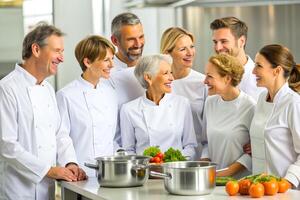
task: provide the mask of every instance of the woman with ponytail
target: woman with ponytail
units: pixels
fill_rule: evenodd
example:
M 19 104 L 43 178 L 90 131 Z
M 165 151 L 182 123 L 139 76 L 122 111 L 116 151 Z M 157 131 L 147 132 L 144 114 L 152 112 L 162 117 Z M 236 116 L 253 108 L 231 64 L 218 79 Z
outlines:
M 264 172 L 286 178 L 295 188 L 299 188 L 300 174 L 300 126 L 299 122 L 300 116 L 300 95 L 298 94 L 300 81 L 299 70 L 299 66 L 295 63 L 294 58 L 289 49 L 281 45 L 273 44 L 263 47 L 257 54 L 255 60 L 255 67 L 252 74 L 256 74 L 257 87 L 265 87 L 267 90 L 260 95 L 250 128 L 250 133 L 252 153 L 252 165 L 254 174 Z

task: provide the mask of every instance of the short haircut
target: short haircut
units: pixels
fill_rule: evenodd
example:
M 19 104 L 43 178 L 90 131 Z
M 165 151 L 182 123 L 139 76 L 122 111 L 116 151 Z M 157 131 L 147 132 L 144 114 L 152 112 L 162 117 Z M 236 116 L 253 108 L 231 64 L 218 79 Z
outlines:
M 111 29 L 111 34 L 115 36 L 119 39 L 121 38 L 120 30 L 122 26 L 127 25 L 134 25 L 141 24 L 141 22 L 139 18 L 134 14 L 132 13 L 128 13 L 128 12 L 126 13 L 122 13 L 118 15 L 112 20 Z
M 246 40 L 247 40 L 248 27 L 247 27 L 246 23 L 242 21 L 235 17 L 224 17 L 226 18 L 215 19 L 210 25 L 210 29 L 213 30 L 217 30 L 223 28 L 229 28 L 231 32 L 234 36 L 237 40 L 238 39 L 242 36 L 245 36 Z
M 161 39 L 160 48 L 160 53 L 167 54 L 172 52 L 175 47 L 177 40 L 184 36 L 189 36 L 191 39 L 193 43 L 194 41 L 194 35 L 186 30 L 182 28 L 176 27 L 171 27 L 164 31 L 164 32 Z
M 227 75 L 231 77 L 232 78 L 231 82 L 232 86 L 236 86 L 240 83 L 244 73 L 244 68 L 243 66 L 236 57 L 226 54 L 218 54 L 209 58 L 209 62 L 214 65 L 217 69 L 218 73 L 223 77 Z
M 47 45 L 47 40 L 50 36 L 55 35 L 61 37 L 65 35 L 63 32 L 54 26 L 53 25 L 49 25 L 45 23 L 39 23 L 35 28 L 26 35 L 23 41 L 22 58 L 24 60 L 29 59 L 32 55 L 32 44 L 34 44 L 34 43 L 42 47 L 46 45 Z
M 143 88 L 147 89 L 149 87 L 148 84 L 144 78 L 144 75 L 147 74 L 151 76 L 151 77 L 155 77 L 159 71 L 160 69 L 160 63 L 163 61 L 167 62 L 168 64 L 172 65 L 172 59 L 169 55 L 157 54 L 156 55 L 144 56 L 139 60 L 135 68 L 134 73 L 137 79 Z
M 104 59 L 107 53 L 107 49 L 111 50 L 114 55 L 115 53 L 115 48 L 111 42 L 105 38 L 100 36 L 94 35 L 87 37 L 79 42 L 76 46 L 75 51 L 75 56 L 82 69 L 83 73 L 87 68 L 84 63 L 84 58 L 88 58 L 90 62 L 94 62 L 97 59 L 102 60 L 100 59 Z

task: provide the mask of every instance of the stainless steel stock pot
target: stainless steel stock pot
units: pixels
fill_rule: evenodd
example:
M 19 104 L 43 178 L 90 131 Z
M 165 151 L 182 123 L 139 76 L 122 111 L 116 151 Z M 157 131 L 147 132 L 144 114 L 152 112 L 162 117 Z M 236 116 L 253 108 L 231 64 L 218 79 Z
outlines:
M 211 193 L 215 187 L 216 169 L 216 164 L 214 163 L 203 161 L 181 161 L 179 162 L 171 162 L 162 164 L 163 173 L 161 173 L 150 171 L 151 176 L 154 176 L 164 178 L 164 184 L 165 188 L 168 192 L 172 194 L 183 195 L 203 195 Z
M 140 186 L 144 184 L 148 180 L 149 174 L 149 170 L 148 166 L 150 157 L 146 156 L 130 155 L 119 155 L 115 156 L 102 157 L 96 158 L 97 164 L 85 163 L 85 166 L 92 168 L 98 171 L 98 181 L 101 187 L 127 187 Z

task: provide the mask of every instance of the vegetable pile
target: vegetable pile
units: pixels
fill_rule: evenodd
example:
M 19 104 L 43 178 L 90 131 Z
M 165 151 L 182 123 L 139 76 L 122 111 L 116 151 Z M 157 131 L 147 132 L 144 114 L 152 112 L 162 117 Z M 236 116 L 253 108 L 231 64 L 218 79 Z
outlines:
M 237 181 L 228 181 L 226 184 L 225 188 L 228 195 L 233 196 L 238 194 L 239 193 L 242 195 L 249 195 L 254 198 L 258 198 L 264 196 L 262 195 L 267 195 L 269 196 L 274 195 L 278 193 L 283 193 L 287 191 L 291 186 L 289 182 L 286 179 L 274 176 L 275 175 L 260 174 L 256 175 L 247 176 Z
M 180 150 L 176 150 L 171 147 L 164 153 L 162 153 L 158 146 L 153 146 L 146 148 L 143 153 L 143 155 L 147 156 L 151 156 L 150 163 L 157 163 L 157 164 L 165 162 L 180 161 L 185 161 L 186 159 L 182 154 Z

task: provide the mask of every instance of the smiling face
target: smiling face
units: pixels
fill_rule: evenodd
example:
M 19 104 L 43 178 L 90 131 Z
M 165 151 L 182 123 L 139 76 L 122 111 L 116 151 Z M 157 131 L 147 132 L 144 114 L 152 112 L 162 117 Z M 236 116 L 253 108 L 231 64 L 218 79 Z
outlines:
M 106 52 L 106 56 L 102 59 L 97 58 L 94 62 L 90 63 L 88 59 L 86 57 L 85 60 L 85 64 L 87 67 L 87 71 L 86 69 L 84 73 L 90 73 L 90 77 L 93 77 L 93 79 L 97 79 L 102 78 L 108 79 L 110 76 L 110 71 L 113 66 L 113 59 L 114 55 L 111 49 L 107 47 Z
M 151 80 L 147 81 L 149 85 L 149 89 L 153 91 L 158 94 L 170 93 L 171 91 L 171 84 L 174 79 L 172 73 L 171 69 L 171 65 L 165 61 L 161 61 L 159 68 L 159 70 L 155 77 L 152 77 Z
M 226 76 L 222 77 L 219 73 L 216 66 L 209 62 L 208 63 L 205 68 L 205 72 L 206 76 L 204 82 L 208 87 L 208 95 L 222 94 L 228 85 L 226 81 Z
M 242 36 L 238 39 L 236 39 L 229 28 L 219 28 L 221 29 L 214 30 L 212 39 L 214 44 L 214 49 L 217 54 L 222 53 L 226 53 L 236 57 L 240 54 L 240 51 L 243 51 L 245 43 L 245 39 L 244 36 Z
M 112 41 L 118 48 L 118 49 L 121 59 L 125 59 L 129 61 L 134 61 L 141 57 L 143 52 L 144 42 L 145 44 L 144 34 L 142 24 L 137 24 L 135 25 L 125 25 L 121 27 L 120 32 L 120 37 L 119 39 L 114 36 L 112 36 Z
M 55 75 L 57 72 L 58 65 L 62 62 L 63 62 L 63 54 L 64 48 L 63 41 L 63 37 L 58 36 L 54 35 L 52 35 L 46 39 L 46 45 L 42 47 L 35 46 L 38 50 L 36 52 L 37 60 L 39 68 L 38 69 L 40 76 L 45 78 L 51 75 Z M 36 45 L 38 44 L 33 44 Z
M 173 65 L 175 66 L 179 66 L 183 68 L 190 68 L 192 67 L 195 55 L 195 48 L 194 44 L 189 36 L 185 35 L 180 38 L 177 41 L 174 48 L 170 54 L 173 59 Z
M 271 63 L 263 56 L 261 54 L 257 53 L 255 59 L 255 66 L 253 70 L 253 73 L 256 77 L 256 83 L 258 87 L 263 87 L 270 88 L 274 83 L 277 76 L 275 71 L 276 69 L 272 67 Z

